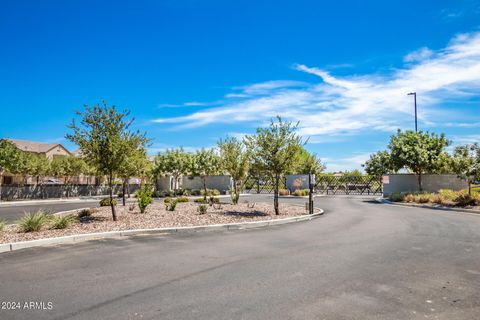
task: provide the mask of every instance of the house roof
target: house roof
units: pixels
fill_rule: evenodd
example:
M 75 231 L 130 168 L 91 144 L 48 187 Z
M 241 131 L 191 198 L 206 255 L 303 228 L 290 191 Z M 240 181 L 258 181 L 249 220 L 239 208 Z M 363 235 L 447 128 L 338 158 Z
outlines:
M 64 149 L 68 152 L 70 153 L 63 145 L 59 144 L 55 144 L 39 142 L 25 140 L 11 139 L 6 139 L 11 142 L 19 149 L 23 151 L 37 153 L 45 153 L 58 146 L 59 146 Z

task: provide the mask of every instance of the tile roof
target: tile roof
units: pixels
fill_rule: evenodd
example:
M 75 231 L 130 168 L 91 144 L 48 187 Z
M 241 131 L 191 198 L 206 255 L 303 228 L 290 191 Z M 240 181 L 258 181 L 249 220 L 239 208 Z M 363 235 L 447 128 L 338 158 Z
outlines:
M 62 145 L 57 143 L 57 144 L 30 141 L 26 140 L 8 139 L 7 140 L 11 142 L 19 149 L 23 151 L 38 153 L 45 153 L 54 148 L 58 146 L 60 146 L 66 150 L 68 151 L 67 149 L 62 146 Z

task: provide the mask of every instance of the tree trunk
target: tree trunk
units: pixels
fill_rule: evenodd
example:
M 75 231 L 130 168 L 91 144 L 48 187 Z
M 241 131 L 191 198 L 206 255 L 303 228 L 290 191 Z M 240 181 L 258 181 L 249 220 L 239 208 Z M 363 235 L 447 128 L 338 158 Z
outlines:
M 467 180 L 468 184 L 468 192 L 469 196 L 473 195 L 471 193 L 471 181 L 469 180 Z
M 122 198 L 123 206 L 126 206 L 126 185 L 128 180 L 126 179 L 124 179 L 123 184 L 122 194 Z
M 275 177 L 274 200 L 274 206 L 275 214 L 278 215 L 279 215 L 279 177 L 277 174 Z
M 206 180 L 206 176 L 205 176 L 201 179 L 203 179 L 204 193 L 204 200 L 208 199 L 207 198 L 207 193 Z
M 4 172 L 2 171 L 0 171 L 0 202 L 2 199 L 2 192 L 3 178 Z
M 418 180 L 419 191 L 421 192 L 423 191 L 422 182 L 422 173 L 420 172 L 417 174 Z
M 234 178 L 233 183 L 233 194 L 234 192 L 232 199 L 232 203 L 236 205 L 237 203 L 238 205 L 238 198 L 239 200 L 238 193 L 239 195 L 238 191 L 237 182 Z
M 112 214 L 113 221 L 117 221 L 116 211 L 115 210 L 115 206 L 113 202 L 113 173 L 110 173 L 109 178 L 109 192 L 110 202 Z

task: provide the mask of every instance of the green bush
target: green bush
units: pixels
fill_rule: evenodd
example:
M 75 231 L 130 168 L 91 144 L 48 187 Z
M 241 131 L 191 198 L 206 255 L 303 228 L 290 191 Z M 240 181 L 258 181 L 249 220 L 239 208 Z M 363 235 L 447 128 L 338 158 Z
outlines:
M 56 216 L 52 218 L 51 230 L 52 229 L 64 229 L 68 227 L 69 225 L 75 221 L 75 217 L 72 215 L 66 215 L 64 216 Z
M 404 201 L 405 197 L 405 193 L 397 192 L 393 192 L 395 193 L 391 193 L 388 197 L 389 200 L 395 202 L 400 202 Z
M 89 217 L 92 215 L 92 210 L 88 209 L 83 209 L 77 214 L 78 218 Z
M 300 189 L 302 190 L 298 189 L 300 190 L 295 190 L 293 194 L 293 196 L 308 196 L 309 194 L 309 189 Z
M 282 196 L 288 196 L 289 194 L 289 190 L 285 189 L 279 189 L 279 195 Z
M 206 195 L 209 196 L 217 196 L 221 194 L 219 190 L 215 189 L 207 189 L 207 193 Z M 200 191 L 201 195 L 205 195 L 205 191 L 205 190 L 201 189 L 203 190 Z
M 18 223 L 22 232 L 35 232 L 41 230 L 43 226 L 44 226 L 48 223 L 49 219 L 48 215 L 42 210 L 40 210 L 34 213 L 27 213 L 23 218 L 22 217 Z
M 466 206 L 475 206 L 477 202 L 475 198 L 475 197 L 472 196 L 468 194 L 459 194 L 454 200 L 457 206 L 465 207 Z
M 443 199 L 453 201 L 458 197 L 459 193 L 449 189 L 440 189 L 438 192 L 439 195 L 442 196 Z
M 100 206 L 111 206 L 110 198 L 104 198 L 99 202 Z M 117 201 L 116 199 L 112 199 L 112 202 L 115 207 L 117 205 Z
M 200 204 L 197 209 L 197 212 L 201 215 L 206 214 L 208 209 L 208 206 L 204 204 Z
M 184 196 L 183 197 L 179 197 L 177 198 L 177 202 L 181 203 L 185 203 L 190 201 L 189 200 L 188 197 Z
M 178 201 L 177 199 L 173 199 L 172 201 L 168 202 L 165 206 L 166 210 L 169 211 L 175 211 Z
M 204 204 L 208 202 L 206 200 L 202 198 L 197 198 L 199 199 L 194 199 L 195 204 L 196 203 L 200 203 Z
M 174 191 L 174 192 L 177 196 L 181 196 L 186 195 L 188 194 L 187 190 L 186 190 L 183 188 L 179 188 Z
M 202 193 L 202 191 L 198 189 L 195 189 L 191 190 L 191 195 L 194 196 L 200 196 Z
M 5 220 L 1 219 L 0 220 L 0 232 L 2 232 L 5 228 L 6 224 Z
M 147 206 L 151 204 L 153 202 L 152 193 L 153 193 L 152 189 L 148 186 L 144 186 L 139 190 L 137 192 L 137 203 L 139 207 L 141 213 L 144 213 Z

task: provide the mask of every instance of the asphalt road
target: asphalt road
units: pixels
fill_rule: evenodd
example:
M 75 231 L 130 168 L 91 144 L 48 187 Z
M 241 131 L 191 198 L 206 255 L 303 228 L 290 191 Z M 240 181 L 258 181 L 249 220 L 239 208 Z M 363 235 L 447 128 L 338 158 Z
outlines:
M 35 212 L 41 209 L 45 210 L 49 213 L 54 213 L 62 211 L 72 210 L 77 209 L 88 207 L 97 206 L 99 201 L 100 200 L 85 201 L 87 200 L 79 200 L 78 202 L 58 203 L 48 203 L 36 204 L 20 205 L 0 207 L 0 219 L 4 220 L 8 223 L 13 223 L 25 215 L 25 213 L 31 212 Z
M 317 198 L 317 205 L 327 210 L 325 215 L 312 221 L 254 230 L 134 237 L 124 240 L 105 240 L 57 247 L 28 249 L 0 255 L 0 295 L 2 301 L 19 301 L 23 310 L 6 311 L 0 309 L 0 319 L 263 319 L 478 319 L 480 314 L 480 216 L 415 208 L 408 208 L 377 204 L 367 198 Z M 25 310 L 24 302 L 51 303 L 51 310 Z

